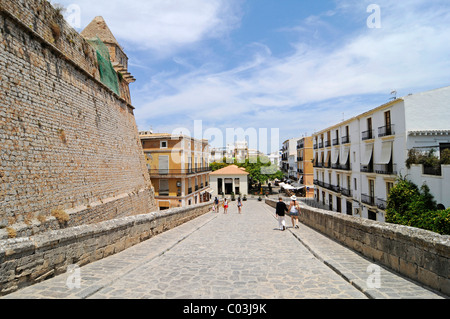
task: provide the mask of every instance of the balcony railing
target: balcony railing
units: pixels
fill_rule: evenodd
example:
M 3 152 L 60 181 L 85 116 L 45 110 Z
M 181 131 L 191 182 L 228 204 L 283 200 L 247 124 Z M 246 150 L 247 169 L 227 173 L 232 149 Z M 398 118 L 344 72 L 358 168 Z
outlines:
M 345 196 L 350 197 L 352 196 L 352 191 L 348 189 L 344 188 L 341 187 L 340 190 L 341 194 Z
M 379 137 L 381 137 L 395 135 L 394 126 L 395 125 L 390 125 L 386 126 L 378 128 L 379 133 L 378 134 Z
M 150 169 L 149 171 L 150 175 L 189 175 L 201 173 L 210 171 L 212 170 L 208 167 L 202 167 L 204 168 L 199 168 L 179 169 Z
M 340 143 L 340 142 L 339 138 L 335 138 L 337 139 L 333 139 L 333 146 L 339 145 Z
M 361 194 L 361 200 L 362 202 L 371 206 L 375 206 L 375 198 L 376 197 L 365 194 Z
M 332 192 L 340 193 L 341 191 L 341 187 L 336 185 L 330 185 L 330 190 L 334 191 Z
M 331 141 L 327 140 L 326 142 L 325 140 L 325 147 L 330 147 L 331 145 Z
M 362 132 L 362 140 L 365 141 L 363 140 L 368 140 L 374 138 L 374 130 L 370 130 Z
M 320 142 L 318 147 L 321 148 L 323 148 L 323 142 Z
M 379 174 L 390 175 L 397 175 L 397 165 L 395 164 L 375 164 L 374 167 L 375 173 Z
M 376 205 L 379 209 L 384 210 L 386 210 L 387 206 L 387 201 L 383 199 L 377 198 L 376 199 Z
M 361 165 L 361 167 L 360 171 L 363 172 L 368 173 L 372 173 L 374 172 L 374 168 L 373 165 Z
M 345 170 L 347 171 L 351 170 L 351 166 L 350 163 L 345 163 L 347 164 L 332 164 L 331 167 L 333 169 L 341 170 Z
M 349 136 L 345 136 L 341 138 L 342 142 L 342 144 L 350 143 L 350 139 Z

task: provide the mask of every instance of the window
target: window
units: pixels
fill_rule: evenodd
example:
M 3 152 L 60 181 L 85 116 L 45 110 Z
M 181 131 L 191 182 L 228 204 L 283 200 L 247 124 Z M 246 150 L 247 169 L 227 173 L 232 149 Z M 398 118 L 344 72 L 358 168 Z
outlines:
M 354 178 L 354 190 L 357 191 L 357 180 L 358 179 Z
M 387 182 L 386 185 L 386 197 L 387 199 L 391 190 L 394 186 L 394 183 L 392 182 Z
M 170 174 L 169 173 L 169 156 L 159 156 L 159 174 L 164 175 Z
M 166 149 L 168 146 L 168 142 L 166 141 L 160 141 L 160 148 L 162 149 Z
M 169 180 L 163 179 L 161 179 L 159 183 L 159 196 L 169 196 Z
M 369 196 L 372 198 L 376 197 L 375 196 L 375 181 L 373 180 L 369 180 Z

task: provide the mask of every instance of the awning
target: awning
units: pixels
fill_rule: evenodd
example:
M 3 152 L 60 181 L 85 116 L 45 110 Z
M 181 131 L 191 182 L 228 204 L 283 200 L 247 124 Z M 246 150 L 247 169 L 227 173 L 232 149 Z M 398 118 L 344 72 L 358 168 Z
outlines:
M 392 156 L 392 148 L 393 144 L 392 141 L 388 141 L 390 142 L 384 142 L 382 145 L 381 160 L 380 158 L 379 164 L 389 164 L 391 160 Z
M 342 160 L 342 164 L 346 164 L 347 163 L 349 159 L 350 149 L 349 147 L 345 147 L 344 150 Z
M 327 156 L 325 162 L 326 163 L 328 163 L 330 159 L 331 155 L 331 151 L 329 151 L 327 152 Z
M 339 160 L 340 151 L 341 150 L 338 149 L 334 150 L 332 160 L 332 164 L 337 164 Z
M 373 144 L 369 144 L 365 146 L 365 150 L 363 159 L 361 164 L 364 166 L 368 166 L 371 160 L 373 155 L 373 150 L 374 146 Z

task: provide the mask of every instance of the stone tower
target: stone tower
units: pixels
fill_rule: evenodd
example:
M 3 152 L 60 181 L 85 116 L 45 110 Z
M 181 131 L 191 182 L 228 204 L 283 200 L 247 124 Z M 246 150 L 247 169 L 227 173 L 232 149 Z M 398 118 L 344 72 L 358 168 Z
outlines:
M 134 77 L 128 72 L 128 58 L 123 49 L 119 44 L 102 16 L 96 16 L 93 20 L 80 34 L 86 39 L 93 39 L 98 37 L 106 46 L 108 48 L 112 64 L 119 77 L 119 85 L 121 97 L 131 104 L 131 99 L 129 87 L 129 84 L 136 81 Z

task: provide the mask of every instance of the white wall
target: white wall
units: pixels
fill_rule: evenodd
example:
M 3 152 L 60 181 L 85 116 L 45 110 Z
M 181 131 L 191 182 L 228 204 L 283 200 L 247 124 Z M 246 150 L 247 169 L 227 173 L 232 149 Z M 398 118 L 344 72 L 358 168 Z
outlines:
M 424 175 L 422 165 L 411 165 L 411 169 L 408 170 L 408 179 L 410 180 L 420 188 L 425 182 L 427 184 L 437 203 L 438 204 L 443 204 L 446 208 L 450 208 L 450 165 L 442 165 L 442 176 Z
M 415 94 L 410 96 L 404 97 L 406 108 L 405 107 L 406 121 L 406 131 L 427 130 L 448 130 L 450 121 L 450 86 L 434 90 Z

